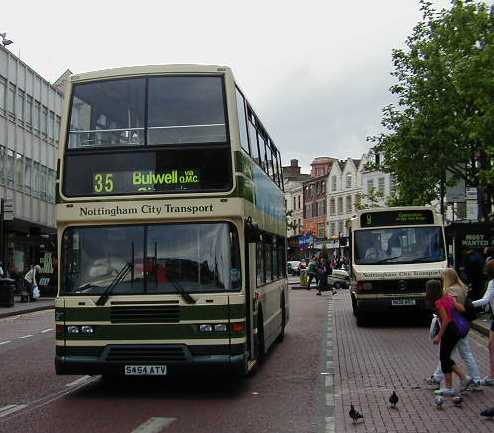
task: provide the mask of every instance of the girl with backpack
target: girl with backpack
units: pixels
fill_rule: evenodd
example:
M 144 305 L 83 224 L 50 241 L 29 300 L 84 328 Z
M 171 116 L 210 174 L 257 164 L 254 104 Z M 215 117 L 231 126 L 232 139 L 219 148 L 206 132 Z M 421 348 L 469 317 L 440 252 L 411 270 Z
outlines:
M 486 265 L 486 272 L 489 278 L 489 282 L 486 291 L 481 299 L 472 302 L 474 307 L 479 307 L 487 305 L 490 305 L 492 315 L 494 311 L 494 260 L 490 260 Z M 494 385 L 494 319 L 490 326 L 488 347 L 489 351 L 490 371 L 490 375 L 481 380 L 480 384 L 490 386 Z
M 440 327 L 438 333 L 433 339 L 433 344 L 440 344 L 440 355 L 441 369 L 445 377 L 445 382 L 446 388 L 438 390 L 438 394 L 445 396 L 454 396 L 458 393 L 453 387 L 453 371 L 461 380 L 459 390 L 464 390 L 471 383 L 472 378 L 466 375 L 462 369 L 456 364 L 451 357 L 453 350 L 462 337 L 466 336 L 470 326 L 468 321 L 460 314 L 465 312 L 465 307 L 457 301 L 455 297 L 443 292 L 442 288 L 438 285 L 428 285 L 426 289 L 426 300 L 432 304 L 440 320 Z

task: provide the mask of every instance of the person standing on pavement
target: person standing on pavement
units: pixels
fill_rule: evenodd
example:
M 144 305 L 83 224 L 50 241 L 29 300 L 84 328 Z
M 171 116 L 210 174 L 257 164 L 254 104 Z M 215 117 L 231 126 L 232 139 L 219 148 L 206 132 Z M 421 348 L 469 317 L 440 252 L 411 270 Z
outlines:
M 479 366 L 471 349 L 468 333 L 466 336 L 460 339 L 454 349 L 454 353 L 458 352 L 467 367 L 468 375 L 472 378 L 472 382 L 471 386 L 478 387 L 481 383 Z M 458 303 L 464 306 L 468 295 L 468 291 L 464 283 L 463 283 L 454 269 L 448 267 L 443 274 L 443 295 L 448 295 L 453 296 Z M 444 376 L 441 369 L 440 363 L 436 369 L 436 370 L 428 381 L 428 383 L 436 385 L 440 384 Z
M 439 395 L 448 396 L 455 396 L 457 392 L 465 390 L 471 382 L 472 378 L 466 375 L 462 369 L 457 365 L 451 357 L 454 348 L 462 336 L 466 335 L 464 325 L 466 324 L 461 319 L 457 313 L 466 311 L 464 306 L 457 302 L 454 297 L 448 294 L 444 294 L 440 286 L 428 285 L 426 291 L 426 300 L 434 305 L 436 313 L 440 316 L 440 328 L 438 333 L 433 339 L 433 344 L 440 344 L 440 353 L 441 369 L 445 377 L 445 388 L 436 391 Z M 458 390 L 453 389 L 453 371 L 461 380 Z
M 490 367 L 490 375 L 481 380 L 481 384 L 484 385 L 490 386 L 494 385 L 494 313 L 494 260 L 490 260 L 486 265 L 486 271 L 489 281 L 486 291 L 481 299 L 473 301 L 474 307 L 479 307 L 487 305 L 490 305 L 491 313 L 491 325 L 489 333 L 489 340 L 488 344 Z
M 309 263 L 307 272 L 308 276 L 307 290 L 310 290 L 310 287 L 313 279 L 315 279 L 316 283 L 316 287 L 318 284 L 318 266 L 315 255 L 313 256 L 310 261 Z
M 315 294 L 321 296 L 321 291 L 326 289 L 327 288 L 328 268 L 328 263 L 324 257 L 320 257 L 318 269 L 319 271 L 318 292 Z
M 27 301 L 34 300 L 33 293 L 34 288 L 38 286 L 38 282 L 37 277 L 41 272 L 42 270 L 40 265 L 35 265 L 25 274 L 24 279 L 25 292 L 27 292 Z
M 481 255 L 478 251 L 472 249 L 466 250 L 466 255 L 464 259 L 464 271 L 471 287 L 470 299 L 475 300 L 481 298 L 482 284 L 482 275 L 485 261 L 483 259 Z

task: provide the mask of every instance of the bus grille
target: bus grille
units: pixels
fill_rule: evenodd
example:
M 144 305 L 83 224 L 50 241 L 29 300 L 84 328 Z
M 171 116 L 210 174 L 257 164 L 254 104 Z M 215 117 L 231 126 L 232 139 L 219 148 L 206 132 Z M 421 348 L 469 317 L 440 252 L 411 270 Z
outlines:
M 127 306 L 111 307 L 111 323 L 176 323 L 180 321 L 180 306 L 159 306 Z
M 425 286 L 428 279 L 405 279 L 401 280 L 382 280 L 370 281 L 372 284 L 372 292 L 379 293 L 401 294 L 412 293 L 421 293 L 425 292 Z
M 113 362 L 125 362 L 129 363 L 142 362 L 147 363 L 152 362 L 187 361 L 186 353 L 184 348 L 179 346 L 142 346 L 138 347 L 118 346 L 111 346 L 106 355 L 106 361 Z

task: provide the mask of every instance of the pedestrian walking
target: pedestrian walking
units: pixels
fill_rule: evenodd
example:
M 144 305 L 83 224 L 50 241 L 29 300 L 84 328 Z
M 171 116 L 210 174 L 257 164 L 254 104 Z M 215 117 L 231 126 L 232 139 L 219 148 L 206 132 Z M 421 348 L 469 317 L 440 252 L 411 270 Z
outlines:
M 40 265 L 36 265 L 31 267 L 29 271 L 25 274 L 24 279 L 24 292 L 22 298 L 23 302 L 28 302 L 32 300 L 36 300 L 39 296 L 38 282 L 37 277 L 41 273 L 41 269 Z M 38 296 L 35 296 L 37 290 L 38 292 Z
M 318 264 L 314 255 L 310 260 L 307 271 L 308 277 L 307 290 L 310 290 L 312 281 L 314 278 L 316 282 L 316 287 L 318 284 L 318 273 L 319 275 L 318 268 Z
M 465 312 L 464 306 L 456 301 L 455 297 L 448 294 L 444 294 L 440 285 L 433 285 L 429 284 L 426 289 L 426 300 L 432 304 L 439 317 L 440 323 L 440 327 L 438 333 L 433 339 L 433 344 L 440 344 L 440 355 L 441 369 L 445 377 L 445 388 L 436 391 L 439 395 L 448 396 L 455 396 L 457 392 L 466 389 L 473 379 L 465 373 L 454 361 L 451 356 L 454 348 L 460 339 L 466 336 L 469 329 L 469 322 L 458 313 Z M 461 381 L 457 391 L 453 387 L 453 372 L 459 377 Z
M 490 375 L 482 379 L 480 384 L 490 386 L 494 385 L 494 313 L 494 260 L 490 260 L 486 265 L 486 270 L 489 280 L 488 286 L 486 291 L 481 299 L 473 301 L 474 307 L 479 307 L 489 305 L 491 312 L 491 324 L 489 334 L 489 340 L 488 344 L 490 367 Z
M 472 379 L 471 387 L 479 387 L 481 381 L 480 374 L 480 370 L 470 345 L 468 334 L 459 340 L 453 351 L 454 357 L 458 353 L 464 362 L 467 368 L 468 374 Z M 458 303 L 464 306 L 468 295 L 468 291 L 465 285 L 454 269 L 448 268 L 443 272 L 443 285 L 442 290 L 444 295 L 449 295 L 454 297 Z M 440 362 L 433 374 L 427 381 L 431 384 L 439 385 L 444 378 Z M 425 284 L 440 284 L 436 279 Z
M 471 288 L 470 298 L 473 300 L 479 299 L 481 297 L 482 285 L 482 275 L 485 261 L 484 260 L 479 252 L 473 249 L 466 250 L 466 255 L 464 259 L 464 271 Z
M 322 291 L 327 289 L 328 267 L 328 263 L 324 257 L 320 257 L 319 261 L 318 272 L 319 270 L 318 292 L 315 294 L 320 296 Z

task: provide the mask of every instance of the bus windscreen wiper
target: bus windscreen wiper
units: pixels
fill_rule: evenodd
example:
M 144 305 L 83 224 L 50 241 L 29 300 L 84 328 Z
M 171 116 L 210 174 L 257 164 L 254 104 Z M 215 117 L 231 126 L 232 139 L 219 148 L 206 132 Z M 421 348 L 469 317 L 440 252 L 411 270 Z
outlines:
M 377 261 L 372 263 L 373 264 L 382 264 L 398 258 L 402 257 L 400 254 L 399 256 L 389 257 Z
M 96 302 L 96 305 L 101 306 L 105 305 L 110 295 L 115 287 L 124 279 L 127 274 L 134 266 L 130 263 L 126 263 L 117 274 L 106 288 L 102 294 Z
M 174 287 L 177 294 L 178 294 L 183 298 L 186 303 L 191 304 L 195 304 L 196 300 L 183 288 L 179 282 L 176 282 L 170 279 L 169 280 Z

